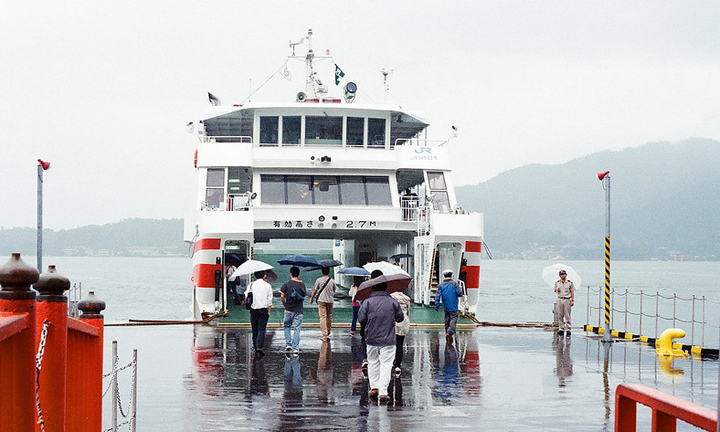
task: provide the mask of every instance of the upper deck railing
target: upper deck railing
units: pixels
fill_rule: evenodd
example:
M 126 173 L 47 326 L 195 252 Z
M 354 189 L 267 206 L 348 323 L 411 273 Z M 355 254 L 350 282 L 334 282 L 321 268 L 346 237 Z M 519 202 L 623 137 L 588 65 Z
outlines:
M 366 145 L 359 144 L 355 144 L 347 142 L 343 143 L 342 140 L 317 140 L 307 141 L 303 143 L 254 143 L 252 136 L 220 136 L 198 135 L 200 142 L 205 143 L 235 143 L 256 144 L 261 147 L 309 147 L 366 149 L 386 149 L 385 144 L 381 143 L 371 142 Z M 389 144 L 389 149 L 393 149 L 398 146 L 429 147 L 443 147 L 449 140 L 434 140 L 414 137 L 412 138 L 397 138 Z

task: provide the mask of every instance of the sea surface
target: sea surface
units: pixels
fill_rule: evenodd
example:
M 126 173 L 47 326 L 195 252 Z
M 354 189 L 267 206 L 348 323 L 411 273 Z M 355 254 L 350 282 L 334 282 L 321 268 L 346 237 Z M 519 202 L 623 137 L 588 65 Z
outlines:
M 110 371 L 110 343 L 117 340 L 121 366 L 131 360 L 134 348 L 138 353 L 138 431 L 329 430 L 424 430 L 609 431 L 613 429 L 615 387 L 622 383 L 641 383 L 716 410 L 718 391 L 718 361 L 689 357 L 667 362 L 657 358 L 653 348 L 636 342 L 601 343 L 596 336 L 581 331 L 582 324 L 598 325 L 598 300 L 598 289 L 604 286 L 604 262 L 565 262 L 582 276 L 573 311 L 573 337 L 560 339 L 554 332 L 539 328 L 484 327 L 458 333 L 456 344 L 446 344 L 442 330 L 414 330 L 407 336 L 401 377 L 392 380 L 392 405 L 375 407 L 365 396 L 368 387 L 359 368 L 359 341 L 342 329 L 335 329 L 329 342 L 320 342 L 318 329 L 303 329 L 300 357 L 287 359 L 281 351 L 284 345 L 282 331 L 268 330 L 269 353 L 261 362 L 250 362 L 251 339 L 247 330 L 209 328 L 190 324 L 157 326 L 106 326 L 105 372 Z M 627 289 L 630 295 L 613 297 L 614 306 L 630 310 L 642 297 L 644 314 L 693 314 L 679 305 L 694 302 L 695 320 L 708 322 L 700 332 L 699 325 L 644 317 L 642 324 L 617 312 L 613 318 L 613 329 L 637 332 L 653 337 L 655 332 L 673 326 L 694 332 L 694 343 L 717 349 L 720 344 L 720 262 L 612 262 L 611 285 L 620 293 Z M 106 302 L 105 322 L 122 324 L 131 319 L 183 320 L 191 318 L 190 258 L 118 258 L 44 257 L 45 264 L 55 264 L 59 272 Z M 556 262 L 538 261 L 484 260 L 481 267 L 481 293 L 477 316 L 480 320 L 495 323 L 551 322 L 554 292 L 541 278 L 543 268 Z M 130 399 L 130 376 L 127 369 L 120 374 L 120 397 L 126 413 Z M 110 427 L 110 396 L 105 395 L 104 428 Z M 640 422 L 649 424 L 650 411 L 639 407 Z M 678 430 L 693 430 L 680 422 Z

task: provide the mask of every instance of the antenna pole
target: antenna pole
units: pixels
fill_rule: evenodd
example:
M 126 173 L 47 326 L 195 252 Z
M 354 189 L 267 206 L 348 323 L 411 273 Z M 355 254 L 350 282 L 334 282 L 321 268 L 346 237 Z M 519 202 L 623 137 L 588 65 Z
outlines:
M 308 50 L 306 58 L 306 69 L 307 73 L 306 84 L 306 91 L 307 95 L 312 94 L 314 98 L 318 96 L 315 90 L 314 70 L 313 65 L 314 53 L 312 49 L 312 29 L 309 29 L 307 37 L 308 46 Z
M 387 92 L 389 88 L 387 82 L 387 77 L 388 75 L 393 73 L 395 71 L 393 70 L 387 70 L 384 68 L 380 70 L 383 75 L 383 79 L 384 95 L 384 104 L 388 103 L 387 102 Z

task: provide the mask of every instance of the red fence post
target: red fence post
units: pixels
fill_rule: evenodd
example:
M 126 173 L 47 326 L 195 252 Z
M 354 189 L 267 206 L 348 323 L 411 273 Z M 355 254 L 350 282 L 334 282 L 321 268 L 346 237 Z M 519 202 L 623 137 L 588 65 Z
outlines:
M 37 300 L 36 331 L 39 350 L 39 360 L 40 368 L 38 372 L 39 398 L 41 417 L 38 421 L 43 423 L 45 432 L 64 432 L 66 420 L 67 355 L 68 338 L 67 333 L 67 298 L 63 293 L 70 288 L 70 280 L 56 272 L 55 266 L 51 265 L 48 270 L 40 275 L 38 281 L 33 286 L 39 293 Z M 41 425 L 37 424 L 36 430 L 41 431 Z
M 101 431 L 102 429 L 103 357 L 104 329 L 104 318 L 101 312 L 105 309 L 106 305 L 104 301 L 100 300 L 95 296 L 93 291 L 90 291 L 88 297 L 78 303 L 78 309 L 83 313 L 78 319 L 98 329 L 98 337 L 90 338 L 87 344 L 89 345 L 85 362 L 85 373 L 83 378 L 87 387 L 86 398 L 84 405 L 85 414 L 88 419 L 87 423 L 89 431 Z
M 35 292 L 30 289 L 30 285 L 38 280 L 38 271 L 22 261 L 19 253 L 13 253 L 11 259 L 0 267 L 0 315 L 26 315 L 24 329 L 2 342 L 2 346 L 9 348 L 0 350 L 0 364 L 2 368 L 0 372 L 0 422 L 3 432 L 25 432 L 34 430 L 35 426 L 35 348 Z
M 615 418 L 615 425 L 614 432 L 636 432 L 636 419 L 637 405 L 636 401 L 623 395 L 618 391 L 616 391 L 615 404 L 616 413 Z

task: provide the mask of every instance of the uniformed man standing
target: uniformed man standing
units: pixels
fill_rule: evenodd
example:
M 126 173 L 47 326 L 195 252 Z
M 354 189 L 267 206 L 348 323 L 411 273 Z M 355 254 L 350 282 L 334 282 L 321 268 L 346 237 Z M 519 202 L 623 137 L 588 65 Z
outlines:
M 571 280 L 567 280 L 567 274 L 565 270 L 560 270 L 559 275 L 560 279 L 555 282 L 554 290 L 558 296 L 557 309 L 558 307 L 558 327 L 559 325 L 558 335 L 562 335 L 566 333 L 569 337 L 571 334 L 571 308 L 574 304 L 574 294 L 575 288 L 573 283 Z

